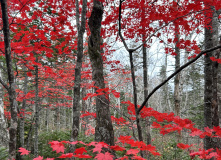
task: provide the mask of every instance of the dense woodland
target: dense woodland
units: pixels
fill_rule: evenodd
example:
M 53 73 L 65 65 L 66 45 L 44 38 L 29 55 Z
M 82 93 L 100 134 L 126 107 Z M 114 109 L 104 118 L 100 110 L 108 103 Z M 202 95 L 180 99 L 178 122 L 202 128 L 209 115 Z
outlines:
M 221 119 L 221 61 L 220 57 L 221 47 L 221 0 L 46 0 L 1 0 L 0 27 L 0 154 L 0 160 L 25 160 L 86 159 L 109 160 L 115 159 L 122 160 L 130 159 L 143 160 L 167 160 L 216 159 L 221 160 Z

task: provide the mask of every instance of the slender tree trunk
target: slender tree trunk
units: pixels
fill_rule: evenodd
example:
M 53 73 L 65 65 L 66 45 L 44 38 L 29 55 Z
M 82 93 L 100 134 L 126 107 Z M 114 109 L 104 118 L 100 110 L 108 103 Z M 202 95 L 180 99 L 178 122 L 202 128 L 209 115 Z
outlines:
M 147 54 L 145 45 L 143 45 L 143 75 L 144 91 L 144 100 L 148 95 L 148 74 L 147 59 Z M 151 132 L 150 128 L 150 124 L 149 117 L 146 117 L 145 124 L 146 122 L 146 138 L 147 136 L 146 141 L 147 144 L 151 144 L 151 137 L 150 130 Z M 146 104 L 146 107 L 148 107 L 148 101 Z M 148 159 L 150 158 L 148 154 Z
M 34 133 L 34 154 L 37 158 L 38 154 L 38 135 L 39 119 L 39 91 L 38 87 L 39 85 L 38 78 L 39 80 L 38 76 L 39 78 L 38 73 L 38 67 L 36 64 L 35 69 L 35 118 Z M 38 63 L 38 58 L 36 54 L 36 63 Z
M 134 104 L 136 116 L 136 120 L 138 135 L 139 141 L 143 141 L 142 131 L 141 127 L 139 114 L 137 114 L 138 107 L 137 106 L 137 91 L 136 86 L 135 73 L 133 61 L 133 57 L 132 52 L 129 52 L 130 62 L 131 68 L 131 72 L 133 87 L 133 88 Z M 142 151 L 140 152 L 142 157 L 143 157 L 143 153 Z
M 81 15 L 81 24 L 80 21 L 80 17 L 78 0 L 75 1 L 76 9 L 76 19 L 78 35 L 77 50 L 77 60 L 75 70 L 74 90 L 73 105 L 73 121 L 72 126 L 71 141 L 76 141 L 79 133 L 79 126 L 80 120 L 79 122 L 80 116 L 80 96 L 81 78 L 82 59 L 83 57 L 83 37 L 85 30 L 86 18 L 87 4 L 87 0 L 83 0 L 82 10 Z M 70 149 L 70 151 L 74 152 L 74 145 L 72 145 Z
M 89 123 L 87 119 L 89 118 L 85 117 L 83 118 L 82 119 L 83 123 L 82 124 L 82 132 L 85 133 L 87 126 L 88 122 Z M 86 102 L 82 99 L 82 112 L 83 114 L 86 110 L 87 112 L 87 106 Z M 86 96 L 86 87 L 83 87 L 82 90 L 82 98 Z
M 174 83 L 174 98 L 175 110 L 175 114 L 176 116 L 180 116 L 180 73 L 179 73 L 175 76 Z M 179 28 L 178 24 L 175 24 L 175 33 L 176 31 L 175 35 L 176 33 L 175 37 L 177 40 L 176 44 L 175 45 L 175 52 L 177 55 L 175 57 L 175 71 L 180 68 L 180 50 L 178 46 L 177 48 L 177 45 L 179 41 L 179 31 L 178 27 Z
M 1 86 L 0 89 L 0 146 L 3 146 L 8 149 L 9 137 L 9 133 L 8 133 L 6 121 L 4 113 L 4 105 L 3 101 L 4 93 L 3 86 Z M 3 77 L 3 75 L 0 69 L 0 77 Z
M 26 107 L 26 99 L 23 99 L 22 104 L 22 106 L 20 110 L 21 114 L 20 115 L 20 127 L 19 125 L 20 129 L 19 127 L 20 135 L 19 133 L 20 137 L 20 141 L 21 147 L 25 148 L 24 147 L 24 126 L 25 114 L 24 114 Z M 24 83 L 24 87 L 23 92 L 24 90 L 24 95 L 28 94 L 27 93 L 27 90 L 28 76 L 27 77 L 25 66 L 23 68 L 25 78 Z
M 100 45 L 102 40 L 100 35 L 101 29 L 101 24 L 103 12 L 103 7 L 102 3 L 98 0 L 94 0 L 93 3 L 93 7 L 91 15 L 89 19 L 89 26 L 91 33 L 88 44 L 88 53 L 91 61 L 92 69 L 92 78 L 95 83 L 94 85 L 100 89 L 105 88 L 104 78 L 103 67 L 103 60 L 102 58 Z M 111 118 L 109 106 L 109 102 L 108 95 L 104 94 L 105 95 L 98 95 L 96 98 L 96 115 L 97 115 L 96 119 L 95 136 L 95 140 L 99 142 L 102 141 L 110 145 L 114 145 L 114 133 Z M 96 87 L 95 92 L 97 89 Z
M 18 121 L 17 116 L 17 107 L 16 94 L 16 90 L 15 92 L 16 87 L 13 69 L 12 63 L 11 52 L 10 35 L 8 18 L 7 1 L 5 0 L 1 0 L 1 7 L 2 13 L 3 27 L 4 39 L 5 49 L 5 53 L 7 68 L 8 79 L 9 85 L 8 89 L 10 106 L 11 118 L 10 126 L 9 131 L 10 140 L 9 141 L 9 159 L 11 160 L 16 158 L 16 142 L 17 136 L 16 138 L 17 132 Z

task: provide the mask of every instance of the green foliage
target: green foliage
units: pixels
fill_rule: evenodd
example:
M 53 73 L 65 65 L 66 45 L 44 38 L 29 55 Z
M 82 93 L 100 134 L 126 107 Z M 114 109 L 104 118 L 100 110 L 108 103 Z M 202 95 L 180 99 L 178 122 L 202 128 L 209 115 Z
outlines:
M 58 157 L 62 154 L 58 154 L 54 151 L 52 151 L 52 149 L 48 143 L 51 141 L 69 141 L 70 139 L 70 131 L 52 131 L 50 132 L 42 132 L 39 136 L 39 155 L 43 156 L 44 157 L 48 157 L 53 158 Z
M 2 147 L 0 147 L 0 160 L 7 160 L 8 154 L 8 152 L 6 148 Z

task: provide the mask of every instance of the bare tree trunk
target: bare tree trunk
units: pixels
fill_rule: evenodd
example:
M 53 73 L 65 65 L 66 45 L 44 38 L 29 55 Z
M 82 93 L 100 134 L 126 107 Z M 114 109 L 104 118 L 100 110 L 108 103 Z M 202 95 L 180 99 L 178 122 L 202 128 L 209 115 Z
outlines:
M 94 85 L 98 87 L 100 89 L 105 88 L 104 78 L 103 67 L 103 60 L 102 58 L 100 44 L 101 46 L 101 38 L 100 34 L 101 30 L 101 24 L 103 12 L 103 7 L 102 3 L 98 0 L 94 0 L 93 3 L 93 7 L 91 15 L 89 19 L 89 26 L 91 33 L 88 44 L 88 53 L 91 61 L 92 69 L 92 76 L 93 80 L 95 83 Z M 96 98 L 96 116 L 97 114 L 96 120 L 97 124 L 95 128 L 95 140 L 100 142 L 101 141 L 102 141 L 110 145 L 114 145 L 114 133 L 111 118 L 109 106 L 109 102 L 108 95 L 104 94 L 105 95 L 98 95 Z M 96 87 L 95 92 L 97 89 Z
M 219 126 L 219 122 L 218 107 L 218 69 L 219 63 L 217 62 L 213 62 L 212 68 L 213 72 L 213 92 L 212 109 L 212 125 L 215 126 Z M 213 46 L 215 46 L 219 45 L 218 30 L 219 30 L 218 15 L 217 11 L 215 11 L 213 15 L 212 23 L 213 33 L 212 38 L 213 42 Z M 215 50 L 213 56 L 218 59 L 219 57 L 220 52 L 219 50 Z
M 9 143 L 9 159 L 11 160 L 16 158 L 16 144 L 17 136 L 16 138 L 17 132 L 18 121 L 17 116 L 17 107 L 16 94 L 16 90 L 15 92 L 16 87 L 13 69 L 12 63 L 11 52 L 10 35 L 8 18 L 7 3 L 7 1 L 5 0 L 1 0 L 1 8 L 2 12 L 3 28 L 4 38 L 5 50 L 5 54 L 7 67 L 7 71 L 8 77 L 9 87 L 1 80 L 2 85 L 8 90 L 9 95 L 10 109 L 11 115 L 11 119 L 9 131 L 10 140 Z
M 137 104 L 137 91 L 136 86 L 135 73 L 133 61 L 133 57 L 132 53 L 134 52 L 129 52 L 130 62 L 131 68 L 131 72 L 133 87 L 134 104 L 135 109 L 136 117 L 137 128 L 139 141 L 143 141 L 142 131 L 140 123 L 140 118 L 138 113 L 137 112 L 138 109 Z M 142 151 L 140 152 L 142 157 L 143 157 L 143 153 Z
M 205 61 L 204 68 L 204 79 L 205 83 L 204 94 L 204 121 L 205 127 L 207 127 L 211 128 L 215 125 L 219 125 L 217 98 L 217 67 L 215 63 L 210 60 L 211 55 L 207 54 L 206 54 L 204 58 L 204 63 Z M 205 49 L 211 48 L 212 47 L 217 44 L 218 36 L 218 30 L 216 22 L 217 20 L 217 16 L 216 12 L 214 8 L 210 6 L 212 14 L 211 20 L 210 20 L 208 25 L 212 26 L 212 29 L 205 27 Z M 205 149 L 216 148 L 217 144 L 213 138 L 205 136 L 204 141 L 204 147 Z M 216 51 L 213 51 L 212 56 L 217 56 Z
M 143 75 L 144 91 L 144 100 L 148 95 L 148 74 L 147 59 L 147 54 L 145 45 L 143 45 Z M 145 124 L 146 122 L 146 138 L 147 136 L 146 141 L 147 144 L 151 144 L 151 137 L 150 130 L 151 132 L 150 128 L 150 124 L 149 117 L 146 117 Z M 147 158 L 149 159 L 150 158 L 149 155 L 149 153 Z M 146 106 L 148 106 L 148 102 L 147 101 Z
M 174 83 L 174 98 L 175 110 L 175 114 L 176 116 L 180 116 L 180 73 L 179 73 L 175 76 Z M 176 26 L 179 24 L 175 24 L 175 33 L 176 31 L 175 35 L 176 34 L 175 38 L 178 40 L 175 45 L 175 52 L 177 55 L 175 57 L 175 71 L 180 68 L 180 50 L 178 46 L 177 48 L 177 44 L 179 41 L 179 29 L 178 31 L 179 26 Z
M 0 146 L 3 146 L 8 149 L 9 137 L 9 133 L 8 133 L 6 121 L 4 113 L 4 105 L 3 101 L 4 93 L 3 86 L 1 86 L 0 89 Z M 0 77 L 3 77 L 2 71 L 0 69 Z
M 77 50 L 77 60 L 75 70 L 74 90 L 73 105 L 73 120 L 71 137 L 71 141 L 76 141 L 79 133 L 79 128 L 80 110 L 80 96 L 81 78 L 82 59 L 83 57 L 83 37 L 85 30 L 86 18 L 87 4 L 87 0 L 83 0 L 82 10 L 81 15 L 81 25 L 80 22 L 80 17 L 78 0 L 75 1 L 76 9 L 76 19 L 78 35 Z M 70 149 L 71 152 L 73 152 L 75 147 L 73 144 Z
M 21 114 L 20 115 L 20 124 L 19 129 L 20 133 L 19 136 L 20 134 L 20 139 L 21 147 L 25 148 L 24 147 L 24 124 L 25 114 L 24 114 L 26 107 L 26 99 L 23 99 L 22 104 L 22 106 L 20 110 Z M 27 94 L 27 90 L 28 76 L 27 77 L 25 66 L 23 68 L 25 78 L 24 83 L 24 87 L 23 92 L 24 90 L 24 95 L 25 95 Z
M 38 154 L 38 135 L 39 119 L 39 91 L 38 87 L 39 85 L 38 78 L 39 80 L 38 75 L 38 67 L 36 64 L 35 69 L 35 118 L 34 133 L 34 154 L 37 158 Z M 38 63 L 38 58 L 36 54 L 36 63 Z
M 87 126 L 88 122 L 89 123 L 87 119 L 89 118 L 85 117 L 83 118 L 82 119 L 83 123 L 82 124 L 82 132 L 85 133 Z M 82 113 L 83 113 L 87 110 L 87 106 L 86 102 L 82 99 Z M 86 96 L 86 87 L 83 87 L 82 90 L 82 98 Z

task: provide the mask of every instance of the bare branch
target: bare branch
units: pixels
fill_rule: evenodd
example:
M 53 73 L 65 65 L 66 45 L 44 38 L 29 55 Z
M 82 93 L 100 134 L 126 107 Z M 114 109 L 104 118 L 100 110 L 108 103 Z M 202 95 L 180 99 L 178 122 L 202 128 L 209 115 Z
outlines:
M 9 87 L 0 77 L 0 82 L 7 91 L 9 91 Z
M 172 74 L 165 80 L 153 89 L 151 92 L 144 101 L 140 107 L 137 111 L 137 113 L 138 115 L 143 108 L 151 96 L 160 88 L 171 79 L 177 74 L 183 70 L 183 69 L 187 67 L 198 59 L 204 54 L 215 50 L 221 48 L 221 44 L 220 46 L 218 46 L 202 51 L 192 60 L 183 65 Z

